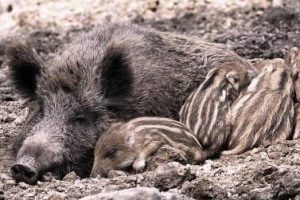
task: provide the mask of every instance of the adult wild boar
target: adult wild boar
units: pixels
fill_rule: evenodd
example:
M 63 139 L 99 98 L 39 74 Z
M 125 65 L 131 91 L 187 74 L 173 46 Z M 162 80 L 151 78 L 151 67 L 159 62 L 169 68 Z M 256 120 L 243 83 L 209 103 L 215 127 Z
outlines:
M 94 146 L 99 136 L 114 122 L 123 121 L 142 116 L 157 116 L 178 119 L 178 113 L 181 106 L 192 90 L 202 83 L 209 69 L 215 66 L 231 63 L 238 63 L 251 69 L 249 64 L 234 53 L 219 45 L 204 42 L 196 38 L 161 32 L 139 26 L 115 24 L 96 29 L 79 37 L 57 54 L 55 58 L 47 62 L 43 62 L 29 46 L 21 44 L 12 45 L 7 51 L 12 80 L 20 93 L 30 100 L 32 111 L 24 127 L 14 145 L 16 154 L 15 162 L 11 169 L 13 178 L 17 181 L 23 181 L 30 184 L 34 184 L 41 178 L 43 174 L 50 171 L 61 178 L 69 171 L 74 171 L 81 177 L 88 177 L 92 166 Z

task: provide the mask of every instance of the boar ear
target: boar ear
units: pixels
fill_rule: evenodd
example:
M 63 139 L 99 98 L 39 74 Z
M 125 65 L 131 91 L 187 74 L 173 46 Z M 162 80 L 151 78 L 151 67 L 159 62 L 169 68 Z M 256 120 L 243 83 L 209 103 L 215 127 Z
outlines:
M 104 55 L 102 62 L 101 71 L 101 78 L 102 92 L 106 98 L 126 97 L 130 94 L 131 88 L 133 81 L 128 55 L 126 50 L 122 47 L 114 45 L 109 45 Z
M 10 68 L 11 77 L 17 89 L 22 94 L 26 97 L 30 97 L 31 96 L 35 93 L 36 85 L 36 77 L 39 73 L 40 69 L 40 61 L 37 55 L 29 45 L 27 45 L 20 43 L 18 43 L 11 46 L 6 50 L 6 54 L 8 59 L 8 63 Z

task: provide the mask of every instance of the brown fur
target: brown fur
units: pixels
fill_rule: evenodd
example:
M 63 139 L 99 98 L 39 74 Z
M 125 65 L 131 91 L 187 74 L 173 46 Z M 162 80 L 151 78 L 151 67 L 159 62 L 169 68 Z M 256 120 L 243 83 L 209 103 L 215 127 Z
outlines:
M 295 122 L 295 126 L 293 135 L 293 139 L 297 139 L 300 138 L 300 105 L 299 107 L 300 99 L 300 49 L 296 47 L 293 47 L 290 51 L 285 57 L 285 59 L 288 65 L 292 68 L 293 72 L 293 76 L 295 91 L 295 103 L 296 101 L 295 110 L 295 116 L 296 114 Z
M 293 139 L 299 139 L 300 137 L 300 106 L 298 102 L 295 106 L 295 116 L 296 114 L 295 121 L 295 126 L 293 135 Z
M 241 88 L 242 89 L 248 84 L 251 79 L 250 74 L 244 66 L 234 63 L 227 63 L 220 67 L 216 67 L 209 72 L 205 80 L 196 91 L 195 91 L 190 95 L 180 111 L 180 120 L 182 123 L 187 125 L 196 136 L 200 143 L 204 148 L 208 158 L 215 157 L 219 155 L 230 131 L 230 127 L 226 118 L 227 113 L 230 112 L 231 103 L 237 98 Z
M 94 155 L 94 164 L 92 172 L 92 176 L 100 175 L 105 176 L 108 174 L 109 170 L 116 169 L 121 170 L 131 166 L 137 171 L 140 171 L 144 169 L 147 157 L 158 151 L 161 147 L 166 145 L 171 147 L 176 151 L 182 152 L 187 158 L 187 163 L 199 163 L 204 160 L 202 148 L 196 138 L 187 127 L 179 122 L 170 119 L 153 117 L 143 117 L 141 118 L 137 118 L 125 123 L 118 124 L 112 127 L 105 133 L 101 136 L 96 145 Z
M 265 61 L 265 65 L 258 76 L 252 80 L 250 84 L 235 102 L 232 106 L 231 121 L 232 130 L 228 140 L 228 150 L 223 152 L 222 154 L 239 154 L 251 149 L 260 145 L 266 145 L 285 140 L 291 136 L 294 119 L 294 107 L 293 98 L 294 92 L 291 69 L 289 70 L 282 59 L 273 59 L 275 60 Z

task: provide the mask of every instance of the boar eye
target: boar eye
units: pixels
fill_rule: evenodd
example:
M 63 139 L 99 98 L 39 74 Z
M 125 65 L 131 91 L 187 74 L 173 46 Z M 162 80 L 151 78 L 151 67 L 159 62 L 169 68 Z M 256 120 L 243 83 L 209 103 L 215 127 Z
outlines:
M 72 118 L 71 122 L 81 123 L 85 124 L 86 123 L 92 123 L 96 121 L 97 119 L 97 115 L 98 117 L 97 113 L 87 110 L 79 110 L 81 111 L 77 111 Z
M 80 115 L 79 115 L 73 118 L 75 119 L 71 120 L 74 122 L 82 123 L 86 123 L 88 120 L 87 116 L 86 116 L 82 114 Z
M 117 152 L 117 149 L 111 149 L 107 151 L 104 153 L 104 158 L 110 158 L 111 159 L 115 157 Z

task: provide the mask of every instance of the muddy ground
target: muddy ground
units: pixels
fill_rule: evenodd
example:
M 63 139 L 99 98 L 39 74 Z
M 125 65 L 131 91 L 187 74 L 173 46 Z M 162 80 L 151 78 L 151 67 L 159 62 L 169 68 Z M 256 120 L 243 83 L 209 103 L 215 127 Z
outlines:
M 79 0 L 68 1 L 48 0 L 2 0 L 0 4 L 0 150 L 0 200 L 5 199 L 76 199 L 95 194 L 102 194 L 86 199 L 141 199 L 178 199 L 300 199 L 300 141 L 288 141 L 283 144 L 278 144 L 263 148 L 258 148 L 238 156 L 225 157 L 215 160 L 207 160 L 202 166 L 186 165 L 175 162 L 160 164 L 158 168 L 150 170 L 141 174 L 131 175 L 116 171 L 111 172 L 108 179 L 101 178 L 85 179 L 81 180 L 72 173 L 66 176 L 63 181 L 56 180 L 49 178 L 33 187 L 23 183 L 17 185 L 12 179 L 9 172 L 9 168 L 12 162 L 9 151 L 10 139 L 16 134 L 18 129 L 24 120 L 28 111 L 23 105 L 25 100 L 19 98 L 7 77 L 7 69 L 4 52 L 5 47 L 15 40 L 26 40 L 31 42 L 41 56 L 45 59 L 49 59 L 58 48 L 78 35 L 83 32 L 105 23 L 119 22 L 136 23 L 166 31 L 197 35 L 206 40 L 216 42 L 223 43 L 240 55 L 249 59 L 283 57 L 286 50 L 293 46 L 300 46 L 300 1 L 296 0 L 243 0 L 204 0 L 195 1 L 189 0 L 147 0 L 143 1 L 135 0 L 87 0 L 85 5 Z M 131 190 L 122 190 L 136 187 L 140 188 Z

